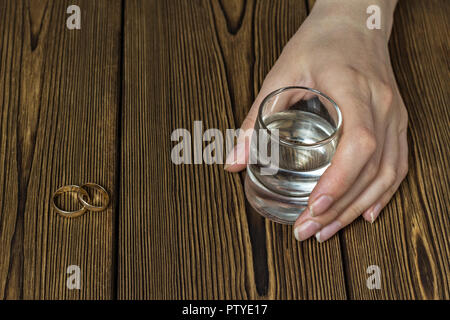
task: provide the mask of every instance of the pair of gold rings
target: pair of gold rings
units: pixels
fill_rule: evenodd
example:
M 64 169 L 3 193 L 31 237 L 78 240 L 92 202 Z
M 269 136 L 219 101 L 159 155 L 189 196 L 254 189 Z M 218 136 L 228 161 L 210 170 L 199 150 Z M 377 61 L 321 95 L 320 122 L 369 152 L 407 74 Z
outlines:
M 104 211 L 108 206 L 110 198 L 108 192 L 101 186 L 95 183 L 88 182 L 80 186 L 74 185 L 68 185 L 61 187 L 54 192 L 52 198 L 52 205 L 55 211 L 62 216 L 68 218 L 75 218 L 80 216 L 84 214 L 87 210 L 97 212 Z M 80 209 L 73 211 L 67 211 L 60 208 L 56 205 L 55 200 L 58 195 L 64 194 L 65 193 L 76 193 L 77 199 L 80 203 L 82 207 Z M 90 203 L 91 199 L 88 192 L 87 192 L 86 188 L 92 188 L 98 190 L 102 194 L 103 198 L 103 205 L 99 206 L 96 206 Z

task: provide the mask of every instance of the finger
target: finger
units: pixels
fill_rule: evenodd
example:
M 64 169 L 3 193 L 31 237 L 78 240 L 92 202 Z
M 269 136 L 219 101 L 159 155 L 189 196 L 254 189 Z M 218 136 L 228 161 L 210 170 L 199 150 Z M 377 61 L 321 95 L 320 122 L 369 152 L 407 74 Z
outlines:
M 335 154 L 332 159 L 331 164 L 323 174 L 310 196 L 307 212 L 313 216 L 319 215 L 323 213 L 335 202 L 345 194 L 355 182 L 362 170 L 375 153 L 377 146 L 377 142 L 374 132 L 372 117 L 366 108 L 361 108 L 362 102 L 353 96 L 348 96 L 340 103 L 346 105 L 343 115 L 344 120 L 342 137 L 339 143 Z
M 342 228 L 346 226 L 352 222 L 366 210 L 390 188 L 396 180 L 399 155 L 399 138 L 397 134 L 397 128 L 391 125 L 388 129 L 388 133 L 386 136 L 386 140 L 382 154 L 380 169 L 374 181 L 341 213 L 334 221 L 327 223 L 327 221 L 321 221 L 324 226 L 316 235 L 317 240 L 320 242 L 326 241 L 337 233 Z M 324 217 L 329 214 L 324 214 L 323 217 Z
M 370 161 L 360 163 L 365 166 L 358 174 L 354 170 L 354 175 L 348 179 L 349 183 L 344 185 L 335 183 L 334 187 L 337 192 L 337 197 L 343 196 L 339 200 L 323 192 L 321 183 L 325 184 L 327 182 L 319 181 L 318 185 L 310 195 L 308 212 L 313 216 L 323 214 L 333 205 L 332 209 L 340 212 L 356 199 L 362 191 L 366 189 L 369 184 L 375 177 L 378 172 L 381 153 L 383 147 L 380 142 L 384 143 L 386 129 L 386 120 L 389 111 L 392 107 L 393 92 L 390 87 L 384 84 L 380 84 L 375 90 L 367 90 L 366 82 L 361 80 L 361 76 L 349 77 L 352 83 L 359 83 L 359 92 L 353 92 L 353 96 L 346 97 L 345 92 L 342 92 L 342 87 L 337 86 L 338 90 L 334 93 L 337 97 L 342 96 L 348 100 L 347 102 L 343 101 L 343 113 L 344 119 L 347 119 L 349 114 L 353 115 L 355 109 L 364 112 L 364 114 L 359 113 L 360 118 L 357 119 L 361 124 L 362 129 L 367 128 L 367 120 L 372 120 L 375 126 L 374 130 L 352 130 L 355 141 L 360 141 L 361 150 L 368 152 Z M 371 151 L 365 140 L 377 144 L 374 154 L 370 156 Z M 350 100 L 354 100 L 358 96 L 361 103 L 358 105 L 349 104 Z M 335 171 L 339 171 L 344 174 L 340 167 L 335 166 Z M 347 163 L 347 167 L 352 166 L 354 161 Z M 360 153 L 354 155 L 355 159 L 359 159 Z M 370 106 L 365 104 L 364 101 L 370 101 Z M 371 117 L 371 110 L 375 110 Z M 344 130 L 349 127 L 344 125 Z M 326 174 L 335 175 L 329 172 Z M 375 136 L 372 134 L 375 130 Z
M 377 169 L 368 169 L 368 167 L 375 168 L 372 164 L 368 163 L 363 170 L 355 183 L 346 194 L 335 203 L 322 214 L 313 216 L 310 213 L 308 209 L 303 212 L 294 224 L 294 233 L 297 239 L 301 241 L 306 239 L 314 235 L 324 227 L 328 225 L 332 222 L 345 210 L 347 206 L 351 204 L 370 184 L 377 173 L 372 173 L 372 170 L 379 170 Z M 332 225 L 336 233 L 340 229 L 337 223 Z M 376 161 L 379 162 L 379 156 L 377 155 L 375 160 L 370 162 Z M 313 221 L 315 223 L 310 223 L 309 221 Z M 371 202 L 366 206 L 370 206 Z M 358 212 L 361 214 L 362 210 Z
M 347 192 L 343 195 L 336 201 L 325 211 L 320 214 L 314 214 L 314 211 L 306 210 L 305 219 L 307 215 L 314 217 L 323 216 L 324 221 L 329 221 L 333 219 L 340 214 L 362 194 L 370 185 L 374 180 L 379 172 L 380 162 L 382 154 L 383 149 L 377 149 L 376 153 L 372 157 L 366 164 L 354 182 L 350 187 Z
M 315 215 L 323 226 L 336 219 L 340 215 L 358 200 L 371 186 L 379 177 L 381 170 L 384 170 L 383 174 L 387 176 L 389 175 L 388 169 L 383 163 L 390 162 L 394 168 L 391 170 L 395 175 L 395 169 L 398 156 L 398 141 L 397 130 L 393 124 L 387 129 L 387 133 L 380 133 L 386 129 L 380 127 L 378 135 L 386 138 L 381 145 L 382 147 L 377 149 L 376 153 L 363 169 L 354 183 L 345 195 L 344 195 L 322 214 L 320 215 Z M 367 203 L 365 209 L 358 208 L 359 214 L 360 214 L 372 204 L 374 200 L 378 199 L 380 195 L 393 183 L 384 188 L 382 192 L 379 192 L 377 197 L 372 196 L 373 200 L 366 200 Z M 309 218 L 307 214 L 299 218 L 299 223 L 301 223 Z M 360 202 L 357 204 L 361 204 L 364 202 Z
M 237 172 L 243 170 L 246 166 L 248 160 L 250 143 L 251 139 L 251 130 L 254 126 L 257 117 L 258 109 L 261 99 L 263 87 L 259 94 L 246 117 L 243 122 L 240 130 L 236 145 L 229 153 L 226 158 L 225 163 L 224 169 L 230 172 Z
M 390 188 L 382 195 L 378 201 L 374 201 L 374 204 L 367 210 L 363 214 L 364 219 L 369 222 L 373 223 L 379 215 L 381 211 L 388 203 L 399 187 L 401 183 L 405 178 L 407 174 L 408 170 L 408 155 L 407 132 L 407 128 L 401 130 L 399 138 L 399 157 L 397 169 L 397 176 L 396 180 Z

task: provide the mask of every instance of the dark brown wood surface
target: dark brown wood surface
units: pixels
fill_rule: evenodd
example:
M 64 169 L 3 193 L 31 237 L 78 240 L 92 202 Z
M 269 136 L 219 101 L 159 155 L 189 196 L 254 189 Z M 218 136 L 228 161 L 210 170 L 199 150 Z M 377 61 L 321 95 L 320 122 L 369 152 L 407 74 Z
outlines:
M 81 31 L 71 31 L 66 28 L 67 8 L 72 1 L 12 1 L 0 0 L 0 54 L 1 58 L 0 71 L 0 235 L 0 298 L 13 299 L 68 299 L 91 298 L 108 299 L 113 298 L 114 252 L 114 214 L 112 209 L 117 200 L 114 186 L 118 183 L 117 166 L 117 131 L 119 100 L 119 66 L 121 22 L 121 5 L 119 1 L 77 1 L 83 9 Z M 106 212 L 87 214 L 77 219 L 65 219 L 57 215 L 50 207 L 51 194 L 59 187 L 66 184 L 79 184 L 92 180 L 106 187 L 112 193 L 112 204 Z M 66 286 L 67 268 L 71 265 L 78 265 L 81 271 L 81 290 L 68 290 Z
M 176 165 L 171 162 L 171 134 L 174 129 L 185 128 L 192 132 L 195 119 L 203 121 L 203 130 L 237 128 L 244 118 L 264 78 L 286 43 L 308 14 L 313 1 L 284 0 L 280 1 L 198 0 L 72 1 L 0 0 L 0 299 L 49 299 L 181 299 L 214 298 L 247 299 L 371 299 L 390 298 L 449 299 L 449 197 L 448 164 L 449 126 L 448 1 L 399 1 L 390 46 L 393 66 L 409 115 L 410 173 L 391 202 L 374 225 L 359 220 L 329 241 L 319 245 L 314 238 L 299 244 L 293 237 L 291 227 L 275 224 L 262 218 L 250 208 L 245 199 L 243 185 L 244 175 L 225 173 L 221 165 Z M 50 207 L 51 194 L 61 185 L 88 182 L 97 182 L 110 191 L 112 202 L 107 211 L 69 220 L 59 217 Z M 81 30 L 66 29 L 67 6 L 78 4 L 82 10 Z M 69 265 L 79 265 L 81 270 L 81 290 L 69 290 L 66 285 Z M 366 285 L 369 265 L 380 265 L 381 290 L 369 290 Z
M 394 70 L 409 116 L 409 174 L 387 207 L 383 211 L 374 225 L 367 224 L 361 219 L 341 232 L 344 245 L 343 259 L 345 266 L 349 298 L 364 299 L 450 299 L 450 274 L 449 243 L 450 235 L 449 206 L 449 182 L 448 178 L 450 130 L 449 106 L 449 67 L 448 62 L 449 50 L 448 15 L 450 11 L 450 3 L 446 1 L 400 1 L 396 10 L 393 30 L 390 41 L 390 52 Z M 364 284 L 368 276 L 366 270 L 369 265 L 380 265 L 382 286 L 380 290 L 367 290 Z

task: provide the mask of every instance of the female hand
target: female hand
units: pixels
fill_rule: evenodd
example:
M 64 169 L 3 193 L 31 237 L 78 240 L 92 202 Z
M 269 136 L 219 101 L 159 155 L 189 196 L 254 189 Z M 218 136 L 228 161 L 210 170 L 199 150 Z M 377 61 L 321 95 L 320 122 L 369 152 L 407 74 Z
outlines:
M 373 222 L 391 198 L 408 172 L 407 152 L 407 112 L 397 87 L 390 61 L 387 43 L 389 38 L 395 1 L 385 0 L 344 1 L 318 0 L 311 13 L 297 32 L 286 45 L 276 63 L 266 77 L 259 93 L 241 128 L 245 130 L 253 128 L 258 109 L 264 97 L 278 88 L 291 85 L 304 86 L 318 89 L 334 99 L 341 108 L 343 119 L 342 136 L 331 164 L 322 176 L 310 196 L 308 207 L 295 223 L 294 235 L 300 241 L 315 235 L 319 242 L 327 240 L 362 214 L 367 221 Z M 226 170 L 233 172 L 246 168 L 248 150 L 239 143 L 227 158 Z M 373 3 L 379 5 L 382 13 L 382 30 L 369 30 L 366 26 L 366 8 Z

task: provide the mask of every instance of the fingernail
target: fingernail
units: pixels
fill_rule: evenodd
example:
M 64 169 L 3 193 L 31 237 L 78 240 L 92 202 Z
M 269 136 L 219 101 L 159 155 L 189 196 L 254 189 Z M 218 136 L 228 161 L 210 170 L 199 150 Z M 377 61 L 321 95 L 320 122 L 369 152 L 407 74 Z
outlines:
M 371 223 L 373 224 L 375 220 L 378 216 L 381 210 L 381 204 L 377 204 L 373 209 L 370 214 L 371 219 Z
M 320 230 L 321 226 L 320 224 L 314 221 L 309 220 L 294 229 L 294 234 L 295 238 L 299 241 L 302 241 L 307 239 L 316 233 Z
M 320 235 L 320 231 L 318 232 L 317 232 L 315 236 L 317 241 L 320 243 L 322 242 L 321 239 Z
M 231 151 L 227 156 L 224 168 L 225 170 L 231 166 L 237 164 L 245 164 L 245 143 L 239 142 Z
M 320 230 L 321 231 L 316 234 L 316 238 L 319 242 L 323 242 L 326 241 L 336 234 L 342 227 L 342 224 L 338 221 L 334 221 Z
M 326 195 L 322 195 L 313 202 L 309 207 L 309 211 L 311 216 L 316 216 L 322 213 L 330 207 L 333 201 L 331 197 Z

